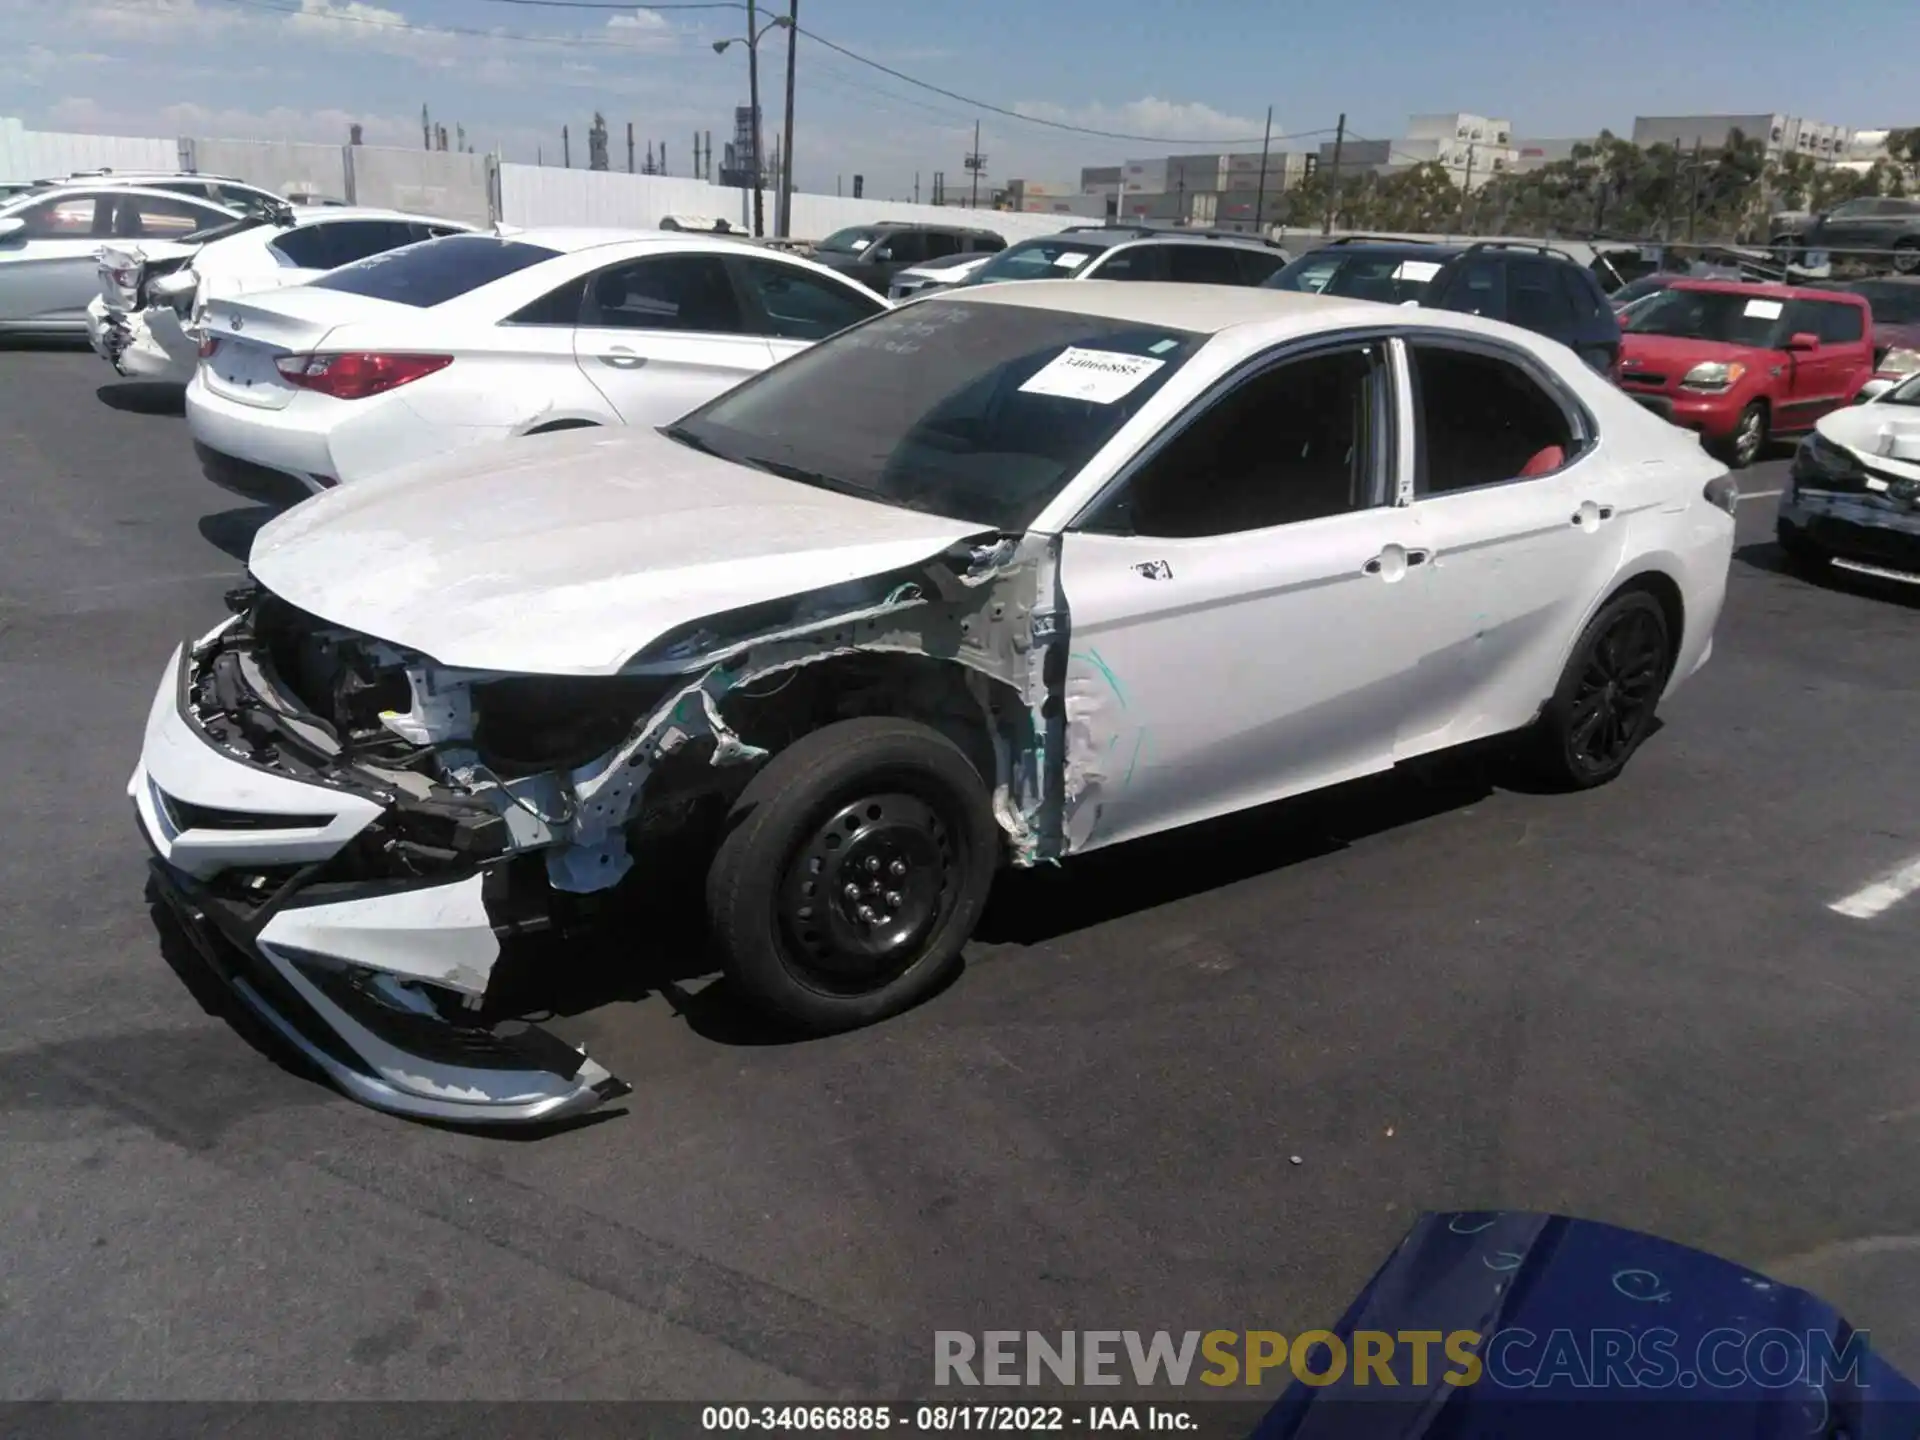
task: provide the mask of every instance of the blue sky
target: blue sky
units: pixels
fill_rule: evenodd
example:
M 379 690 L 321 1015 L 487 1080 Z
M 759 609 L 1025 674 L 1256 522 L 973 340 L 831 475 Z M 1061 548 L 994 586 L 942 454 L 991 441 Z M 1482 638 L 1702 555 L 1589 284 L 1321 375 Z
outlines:
M 801 26 L 911 75 L 1030 115 L 1192 143 L 1158 144 L 1068 135 L 987 112 L 978 116 L 993 178 L 1073 179 L 1079 166 L 1257 137 L 1268 104 L 1284 135 L 1329 129 L 1343 109 L 1356 135 L 1396 137 L 1409 113 L 1463 109 L 1510 119 L 1518 136 L 1566 136 L 1629 128 L 1634 113 L 1787 112 L 1859 127 L 1920 123 L 1911 59 L 1920 53 L 1920 4 L 1878 0 L 1823 0 L 1816 24 L 1756 0 L 1509 5 L 1480 0 L 1215 1 L 1184 6 L 1122 0 L 801 0 Z M 667 142 L 669 170 L 687 174 L 692 131 L 712 129 L 718 146 L 747 90 L 745 52 L 712 53 L 712 40 L 743 33 L 743 10 L 574 10 L 471 0 L 0 0 L 0 51 L 9 57 L 0 107 L 35 128 L 137 134 L 343 140 L 350 119 L 364 123 L 368 143 L 417 144 L 419 106 L 511 159 L 558 161 L 561 125 L 572 126 L 575 164 L 585 164 L 584 129 L 598 107 L 616 134 L 615 166 L 624 165 L 624 127 Z M 837 177 L 865 173 L 870 194 L 905 197 L 940 168 L 957 187 L 976 111 L 882 75 L 803 39 L 799 58 L 797 178 L 802 188 L 832 190 Z M 763 48 L 762 98 L 769 137 L 778 124 L 786 52 L 777 32 Z

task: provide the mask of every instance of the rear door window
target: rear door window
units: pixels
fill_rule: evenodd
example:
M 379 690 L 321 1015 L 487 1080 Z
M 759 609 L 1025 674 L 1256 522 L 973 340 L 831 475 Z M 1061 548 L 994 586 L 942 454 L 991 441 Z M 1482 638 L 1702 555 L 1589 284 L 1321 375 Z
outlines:
M 716 255 L 681 254 L 658 256 L 612 266 L 594 275 L 587 287 L 581 325 L 591 327 L 733 334 L 746 332 L 740 305 L 725 263 Z
M 937 231 L 924 232 L 925 254 L 923 258 L 932 259 L 960 253 L 963 238 L 955 232 Z
M 546 247 L 489 236 L 464 234 L 452 236 L 377 255 L 345 267 L 311 282 L 317 288 L 330 289 L 422 308 L 434 307 L 560 254 Z
M 1816 302 L 1811 306 L 1817 320 L 1818 328 L 1816 332 L 1823 344 L 1854 344 L 1864 339 L 1865 333 L 1862 311 L 1858 307 L 1830 302 Z
M 1234 251 L 1224 246 L 1176 245 L 1168 247 L 1168 279 L 1175 282 L 1222 285 L 1237 285 L 1243 282 Z
M 210 206 L 196 205 L 185 197 L 122 194 L 116 198 L 113 234 L 119 238 L 150 239 L 179 239 L 202 229 L 224 217 Z
M 1501 264 L 1492 258 L 1480 256 L 1460 261 L 1444 279 L 1444 288 L 1428 301 L 1440 308 L 1497 319 L 1505 318 L 1505 301 Z
M 1559 282 L 1557 266 L 1545 261 L 1520 259 L 1511 262 L 1508 276 L 1507 321 L 1523 328 L 1550 335 L 1567 335 L 1575 326 L 1575 314 L 1571 301 Z
M 816 274 L 799 266 L 759 258 L 736 261 L 752 301 L 761 316 L 749 329 L 782 338 L 813 341 L 823 339 L 887 308 L 869 292 Z
M 1597 282 L 1590 273 L 1573 265 L 1561 264 L 1553 267 L 1558 274 L 1562 288 L 1576 315 L 1584 322 L 1602 322 L 1610 312 L 1610 308 Z
M 1277 252 L 1269 254 L 1249 249 L 1234 249 L 1234 253 L 1241 272 L 1242 283 L 1252 286 L 1260 286 L 1280 269 L 1285 262 L 1283 257 Z
M 1088 278 L 1102 280 L 1135 281 L 1153 281 L 1165 278 L 1165 246 L 1141 245 L 1121 249 L 1108 255 L 1090 273 Z

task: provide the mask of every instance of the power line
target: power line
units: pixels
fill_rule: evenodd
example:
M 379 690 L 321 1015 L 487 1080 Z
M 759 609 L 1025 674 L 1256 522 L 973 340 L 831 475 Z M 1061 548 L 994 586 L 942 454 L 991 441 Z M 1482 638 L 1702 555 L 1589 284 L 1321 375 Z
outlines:
M 643 51 L 647 46 L 597 36 L 544 35 L 441 25 L 421 25 L 347 13 L 309 10 L 270 3 L 266 0 L 221 0 L 226 4 L 325 23 L 355 24 L 375 29 L 431 35 L 455 35 L 485 39 Z M 150 6 L 108 3 L 107 8 L 132 12 L 149 12 Z M 636 7 L 629 5 L 621 8 L 631 11 Z

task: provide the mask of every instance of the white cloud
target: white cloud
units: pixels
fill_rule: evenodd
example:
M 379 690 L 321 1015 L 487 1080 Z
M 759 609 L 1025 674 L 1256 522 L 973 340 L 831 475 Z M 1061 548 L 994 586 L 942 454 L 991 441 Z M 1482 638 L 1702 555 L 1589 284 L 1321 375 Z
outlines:
M 1114 105 L 1098 103 L 1070 108 L 1047 102 L 1020 102 L 1011 107 L 1023 115 L 1084 127 L 1143 136 L 1172 137 L 1164 143 L 1177 144 L 1259 139 L 1264 121 L 1231 115 L 1199 102 L 1176 102 L 1151 96 Z

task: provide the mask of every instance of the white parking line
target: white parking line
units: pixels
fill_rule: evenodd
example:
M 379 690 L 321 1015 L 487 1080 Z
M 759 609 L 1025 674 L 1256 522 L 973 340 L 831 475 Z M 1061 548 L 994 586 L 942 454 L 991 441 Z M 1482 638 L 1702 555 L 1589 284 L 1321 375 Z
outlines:
M 1774 489 L 1765 491 L 1751 492 L 1744 492 L 1739 495 L 1739 500 L 1743 502 L 1749 500 L 1776 497 L 1784 493 L 1784 489 Z
M 1861 889 L 1831 904 L 1830 909 L 1849 918 L 1872 919 L 1920 889 L 1920 856 L 1901 867 L 1870 883 Z

